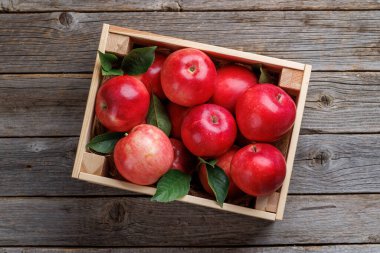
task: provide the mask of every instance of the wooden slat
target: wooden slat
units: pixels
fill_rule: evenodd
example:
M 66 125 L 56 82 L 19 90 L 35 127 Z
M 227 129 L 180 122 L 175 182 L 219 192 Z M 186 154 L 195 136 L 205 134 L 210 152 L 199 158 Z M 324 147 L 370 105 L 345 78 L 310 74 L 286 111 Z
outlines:
M 318 246 L 299 246 L 277 247 L 272 247 L 268 246 L 264 247 L 243 247 L 245 246 L 230 248 L 224 248 L 220 247 L 216 248 L 172 248 L 164 247 L 154 248 L 150 247 L 146 248 L 72 248 L 44 248 L 40 247 L 34 248 L 29 248 L 25 247 L 21 248 L 14 247 L 10 248 L 0 248 L 0 252 L 9 253 L 178 253 L 218 253 L 222 252 L 245 253 L 305 253 L 303 252 L 312 253 L 375 253 L 380 251 L 380 245 L 363 244 L 365 245 L 340 245 Z
M 376 71 L 380 70 L 380 65 L 378 49 L 380 16 L 380 11 L 338 11 L 334 12 L 316 11 L 259 11 L 255 12 L 157 12 L 143 13 L 139 12 L 125 13 L 45 13 L 16 15 L 3 13 L 0 17 L 0 35 L 0 56 L 3 60 L 0 69 L 0 73 L 37 72 L 88 72 L 92 71 L 102 23 L 108 23 L 201 42 L 212 44 L 309 64 L 313 65 L 313 70 L 340 70 L 367 70 Z
M 100 186 L 88 183 L 71 178 L 72 169 L 74 162 L 75 153 L 78 142 L 78 138 L 6 138 L 0 140 L 0 166 L 2 174 L 0 178 L 0 196 L 40 196 L 63 195 L 84 195 L 88 194 L 93 195 L 132 195 L 129 192 Z
M 278 0 L 261 1 L 243 0 L 234 1 L 224 0 L 210 0 L 206 1 L 198 0 L 193 0 L 191 1 L 183 1 L 181 5 L 183 10 L 190 10 L 194 11 L 199 10 L 221 10 L 225 11 L 240 10 L 351 10 L 380 9 L 380 3 L 375 1 L 368 0 L 360 1 L 360 3 L 354 0 L 339 0 L 335 1 L 315 0 L 317 1 L 309 0 L 303 0 L 299 1 L 295 0 L 286 1 Z
M 335 192 L 333 193 L 374 192 L 379 192 L 380 188 L 380 164 L 379 160 L 380 154 L 380 135 L 305 135 L 300 136 L 294 168 L 290 185 L 290 193 L 313 193 L 317 192 L 326 193 Z
M 213 57 L 221 58 L 227 61 L 238 62 L 251 65 L 261 63 L 277 69 L 284 67 L 300 70 L 305 70 L 305 64 L 297 62 L 265 56 L 252 53 L 249 53 L 217 46 L 171 37 L 153 33 L 133 29 L 117 26 L 113 26 L 111 25 L 109 29 L 110 32 L 120 35 L 130 36 L 137 44 L 141 43 L 144 45 L 151 45 L 149 44 L 158 45 L 173 50 L 181 48 L 195 48 L 203 51 Z
M 19 245 L 102 246 L 205 246 L 226 245 L 311 244 L 358 243 L 380 243 L 379 233 L 380 207 L 379 195 L 349 195 L 325 196 L 290 196 L 288 199 L 286 217 L 283 221 L 274 223 L 243 216 L 178 202 L 168 204 L 160 203 L 153 203 L 147 198 L 114 197 L 104 198 L 2 198 L 0 202 L 0 245 Z
M 379 164 L 380 148 L 380 135 L 304 135 L 300 137 L 289 190 L 291 194 L 345 193 L 363 193 L 367 192 L 380 193 L 380 168 Z M 74 161 L 75 151 L 79 138 L 0 138 L 0 166 L 2 173 L 0 180 L 0 196 L 38 196 L 42 195 L 53 196 L 84 195 L 131 195 L 132 193 L 124 191 L 114 190 L 107 187 L 103 187 L 72 179 L 70 175 Z
M 299 136 L 301 128 L 301 124 L 304 112 L 307 94 L 311 72 L 311 66 L 306 64 L 304 72 L 301 83 L 301 88 L 298 96 L 296 100 L 297 107 L 296 111 L 296 115 L 290 140 L 289 148 L 287 152 L 286 161 L 286 175 L 280 191 L 280 197 L 277 199 L 276 210 L 277 208 L 276 217 L 277 220 L 282 220 L 283 218 L 287 196 L 288 196 L 290 181 L 294 165 L 294 161 L 299 140 Z
M 69 75 L 51 75 L 0 75 L 0 119 L 1 117 L 0 132 L 0 136 L 39 136 L 70 135 L 79 136 L 80 129 L 83 119 L 85 106 L 92 75 L 85 74 Z
M 302 125 L 301 133 L 359 133 L 380 132 L 380 101 L 377 96 L 380 94 L 380 73 L 312 73 Z
M 81 172 L 79 175 L 79 179 L 85 180 L 85 181 L 110 187 L 113 187 L 138 193 L 147 194 L 153 196 L 155 192 L 155 188 L 148 186 L 142 186 L 123 181 L 110 178 L 101 177 L 94 175 L 86 173 Z M 274 221 L 276 217 L 276 214 L 259 210 L 255 210 L 251 208 L 245 207 L 240 207 L 234 204 L 224 203 L 223 206 L 223 210 L 226 211 L 245 215 L 253 217 L 267 220 Z M 222 208 L 217 204 L 215 200 L 200 197 L 188 194 L 177 201 L 179 201 L 197 205 L 220 210 Z
M 97 54 L 94 65 L 91 83 L 86 101 L 86 104 L 82 126 L 78 143 L 76 156 L 73 168 L 72 175 L 73 178 L 78 178 L 80 171 L 81 166 L 84 153 L 86 149 L 86 145 L 90 140 L 91 136 L 91 131 L 94 121 L 95 108 L 94 108 L 97 92 L 100 85 L 101 75 L 101 67 L 100 58 L 98 54 Z M 99 42 L 98 51 L 105 53 L 107 43 L 107 39 L 109 34 L 109 25 L 105 23 L 102 27 L 102 31 Z
M 206 1 L 198 0 L 187 1 L 173 0 L 146 0 L 142 1 L 136 0 L 124 0 L 120 1 L 110 0 L 80 1 L 71 1 L 59 0 L 53 1 L 35 0 L 31 1 L 19 0 L 0 0 L 0 11 L 11 12 L 71 11 L 207 11 L 220 10 L 224 11 L 239 10 L 331 10 L 363 10 L 380 9 L 380 5 L 378 1 L 368 0 L 359 1 L 351 0 L 340 0 L 336 1 L 320 0 L 303 0 L 299 1 L 295 0 L 289 1 L 276 0 L 264 1 L 241 0 L 237 1 L 221 0 L 210 0 Z
M 84 109 L 91 80 L 91 75 L 87 74 L 65 75 L 52 75 L 0 75 L 0 117 L 3 121 L 0 125 L 0 136 L 75 136 L 79 135 L 84 113 Z M 380 133 L 380 119 L 379 115 L 380 101 L 375 94 L 380 93 L 380 73 L 350 73 L 329 72 L 325 73 L 312 73 L 301 129 L 301 134 L 320 133 Z M 365 121 L 365 127 L 362 126 Z

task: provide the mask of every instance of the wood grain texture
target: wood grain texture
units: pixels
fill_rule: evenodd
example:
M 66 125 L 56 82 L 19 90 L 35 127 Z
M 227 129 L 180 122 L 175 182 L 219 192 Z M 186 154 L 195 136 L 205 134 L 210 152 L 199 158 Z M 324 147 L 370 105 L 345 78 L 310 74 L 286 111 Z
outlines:
M 380 164 L 379 160 L 380 152 L 380 135 L 302 135 L 299 140 L 294 167 L 290 184 L 290 193 L 349 193 L 360 192 L 364 193 L 369 192 L 379 192 L 380 188 Z
M 255 12 L 152 12 L 148 14 L 139 12 L 123 13 L 88 13 L 64 12 L 28 14 L 21 15 L 5 14 L 0 15 L 0 35 L 0 57 L 4 60 L 0 68 L 0 73 L 51 72 L 91 72 L 93 67 L 102 23 L 108 23 L 162 34 L 241 50 L 296 61 L 313 65 L 313 70 L 343 71 L 347 70 L 374 71 L 380 70 L 379 52 L 380 28 L 380 11 L 338 11 L 334 12 L 318 11 L 259 11 Z
M 89 0 L 79 1 L 71 0 L 67 1 L 63 0 L 48 1 L 40 0 L 27 1 L 23 0 L 0 0 L 0 10 L 4 12 L 40 12 L 63 11 L 173 11 L 180 10 L 179 1 L 171 0 Z
M 380 193 L 380 166 L 378 158 L 380 153 L 380 135 L 302 135 L 300 137 L 290 187 L 290 194 L 346 193 Z M 0 166 L 2 173 L 0 180 L 0 196 L 58 196 L 81 195 L 134 195 L 134 193 L 98 186 L 70 178 L 74 159 L 75 151 L 79 138 L 0 138 Z
M 0 247 L 0 253 L 69 252 L 138 252 L 232 252 L 271 253 L 284 252 L 369 253 L 380 252 L 380 191 L 380 119 L 379 115 L 380 73 L 380 62 L 380 2 L 375 0 L 353 1 L 299 0 L 238 1 L 218 0 L 201 1 L 197 0 L 103 0 L 86 1 L 0 0 L 0 12 L 9 12 L 14 14 L 0 13 L 0 73 L 49 73 L 44 74 L 0 75 L 0 138 L 0 153 Z M 70 177 L 81 124 L 91 75 L 94 63 L 101 27 L 104 22 L 257 53 L 312 64 L 315 71 L 312 76 L 290 189 L 291 194 L 288 199 L 284 221 L 274 223 L 178 202 L 167 204 L 151 203 L 147 197 L 75 180 Z M 371 71 L 367 72 L 334 72 L 330 71 Z M 340 194 L 310 196 L 305 194 Z M 37 136 L 52 136 L 56 138 L 41 138 Z M 52 73 L 78 73 L 68 75 Z M 340 244 L 326 246 L 320 244 Z
M 0 178 L 0 196 L 40 196 L 63 195 L 84 195 L 88 194 L 93 195 L 131 195 L 131 193 L 88 183 L 71 178 L 72 169 L 74 161 L 75 153 L 78 142 L 78 138 L 6 138 L 0 140 L 0 166 L 2 174 Z
M 286 218 L 283 222 L 267 222 L 238 215 L 183 203 L 175 202 L 169 204 L 153 203 L 147 198 L 114 197 L 104 198 L 2 198 L 0 202 L 0 245 L 16 245 L 103 246 L 206 246 L 291 244 L 359 243 L 380 243 L 380 238 L 378 226 L 380 204 L 379 195 L 343 195 L 341 196 L 289 196 L 287 205 Z
M 312 73 L 307 98 L 307 102 L 303 118 L 301 134 L 311 133 L 380 133 L 380 100 L 377 98 L 380 93 L 380 73 Z
M 2 120 L 0 126 L 0 136 L 30 136 L 73 135 L 78 136 L 83 119 L 84 111 L 90 83 L 90 75 L 72 75 L 68 76 L 64 75 L 0 75 L 0 117 Z
M 261 1 L 253 0 L 240 0 L 236 1 L 222 0 L 210 0 L 206 1 L 198 0 L 193 0 L 189 1 L 183 0 L 180 4 L 183 10 L 189 10 L 193 11 L 200 10 L 206 10 L 210 11 L 215 10 L 231 11 L 236 10 L 376 10 L 380 9 L 380 4 L 378 1 L 370 0 L 366 0 L 359 2 L 352 0 L 345 1 L 345 0 L 332 1 L 318 0 L 315 1 L 311 0 L 303 0 L 299 1 L 293 0 L 289 1 L 277 0 Z
M 365 245 L 343 245 L 321 246 L 305 246 L 273 247 L 256 247 L 222 248 L 169 248 L 165 247 L 161 248 L 133 248 L 69 248 L 39 248 L 41 247 L 33 248 L 28 247 L 19 248 L 15 247 L 11 248 L 0 248 L 0 253 L 199 253 L 218 253 L 222 252 L 231 253 L 306 253 L 333 253 L 337 252 L 342 253 L 378 253 L 380 250 L 380 245 L 375 245 L 367 244 Z
M 246 11 L 251 10 L 375 10 L 380 10 L 380 2 L 373 0 L 365 0 L 361 1 L 347 0 L 330 1 L 324 0 L 304 0 L 298 1 L 294 0 L 290 1 L 276 0 L 264 1 L 240 0 L 236 1 L 222 0 L 210 0 L 206 1 L 198 0 L 145 0 L 141 1 L 135 0 L 108 0 L 104 1 L 100 0 L 90 1 L 69 1 L 61 0 L 51 1 L 35 0 L 31 1 L 19 0 L 0 0 L 0 11 L 9 12 L 36 12 L 59 11 L 151 11 L 225 11 L 242 10 Z
M 0 125 L 0 136 L 75 136 L 79 135 L 84 113 L 85 105 L 91 80 L 91 74 L 59 75 L 46 74 L 38 75 L 0 75 L 0 117 L 3 121 Z M 380 73 L 366 73 L 352 72 L 348 73 L 334 72 L 319 73 L 319 72 L 312 73 L 302 124 L 301 134 L 328 133 L 380 133 L 380 119 L 379 115 L 380 101 L 374 94 L 380 94 Z M 365 121 L 365 127 L 362 126 Z

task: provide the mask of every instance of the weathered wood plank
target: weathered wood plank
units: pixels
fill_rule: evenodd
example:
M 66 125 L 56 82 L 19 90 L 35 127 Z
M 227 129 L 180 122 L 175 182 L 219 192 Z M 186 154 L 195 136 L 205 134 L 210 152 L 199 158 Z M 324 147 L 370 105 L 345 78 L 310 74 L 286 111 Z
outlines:
M 311 80 L 308 92 L 306 106 L 303 118 L 301 133 L 375 133 L 380 133 L 380 100 L 377 98 L 380 93 L 380 73 L 330 73 L 312 73 Z
M 380 135 L 302 135 L 300 138 L 290 186 L 290 194 L 344 193 L 380 193 L 380 166 L 378 158 L 380 154 Z M 58 196 L 81 195 L 131 195 L 134 193 L 94 185 L 80 181 L 75 180 L 70 177 L 72 169 L 78 138 L 0 138 L 0 166 L 2 173 L 0 180 L 0 196 Z
M 380 10 L 380 2 L 372 0 L 355 1 L 353 0 L 340 0 L 336 1 L 318 0 L 285 1 L 279 0 L 262 1 L 242 0 L 235 1 L 223 0 L 210 0 L 206 1 L 198 0 L 187 1 L 179 0 L 145 0 L 141 1 L 135 0 L 134 1 L 128 0 L 117 1 L 113 0 L 77 1 L 68 1 L 62 0 L 54 1 L 32 0 L 34 1 L 16 0 L 0 0 L 0 11 L 7 12 L 37 12 L 60 11 L 152 11 L 225 11 L 242 10 L 246 11 L 251 10 Z
M 71 1 L 59 0 L 53 1 L 35 0 L 31 1 L 19 0 L 0 0 L 0 11 L 7 12 L 41 12 L 64 11 L 164 11 L 179 10 L 179 5 L 177 1 L 171 0 L 116 0 L 101 0 Z
M 0 14 L 0 26 L 0 56 L 3 60 L 0 69 L 0 73 L 51 72 L 88 72 L 92 71 L 102 23 L 109 23 L 178 37 L 221 46 L 248 51 L 270 56 L 312 64 L 314 70 L 342 71 L 347 70 L 367 70 L 376 71 L 380 70 L 379 51 L 380 29 L 380 11 L 338 11 L 334 12 L 318 11 L 257 11 L 253 12 L 154 12 L 144 13 L 140 12 L 122 13 L 43 13 L 18 15 L 10 14 Z
M 380 3 L 376 1 L 368 0 L 359 3 L 353 0 L 343 1 L 345 0 L 331 1 L 318 0 L 316 1 L 311 0 L 291 1 L 274 0 L 264 1 L 240 0 L 236 1 L 222 0 L 210 0 L 206 1 L 198 0 L 194 0 L 190 1 L 183 1 L 179 3 L 183 10 L 189 10 L 193 11 L 200 10 L 221 10 L 225 11 L 240 10 L 376 10 L 380 9 Z
M 91 75 L 87 74 L 63 75 L 32 75 L 0 75 L 0 117 L 3 121 L 0 125 L 0 136 L 75 136 L 79 135 L 89 88 Z M 328 72 L 324 73 L 317 72 L 312 73 L 302 126 L 301 134 L 320 133 L 380 133 L 380 119 L 379 114 L 380 102 L 375 94 L 380 94 L 380 73 L 352 73 Z M 362 126 L 365 121 L 365 127 Z
M 89 74 L 82 75 L 78 74 L 76 75 L 23 75 L 19 76 L 5 75 L 0 75 L 0 116 L 1 120 L 0 129 L 0 136 L 49 136 L 53 135 L 64 136 L 76 136 L 80 134 L 80 129 L 82 122 L 91 78 Z
M 379 227 L 380 215 L 379 211 L 380 207 L 379 195 L 363 195 L 311 196 L 290 196 L 288 200 L 285 221 L 271 223 L 243 216 L 178 202 L 167 204 L 150 202 L 148 198 L 113 197 L 103 198 L 2 198 L 0 202 L 0 245 L 17 245 L 96 246 L 143 246 L 147 247 L 158 246 L 213 246 L 286 244 L 367 243 L 380 243 Z
M 379 160 L 380 152 L 380 135 L 301 135 L 299 141 L 290 187 L 290 193 L 350 193 L 359 192 L 363 193 L 370 192 L 379 192 L 380 188 L 380 164 Z
M 93 195 L 131 195 L 129 192 L 100 186 L 88 183 L 71 178 L 72 168 L 74 161 L 78 138 L 6 138 L 0 140 L 0 166 L 2 174 L 0 178 L 0 196 L 40 196 L 63 195 L 84 195 L 88 194 Z
M 303 252 L 312 253 L 378 253 L 380 250 L 380 245 L 363 244 L 365 245 L 342 245 L 320 246 L 305 246 L 273 247 L 259 247 L 219 248 L 169 248 L 165 247 L 155 248 L 50 248 L 43 248 L 39 247 L 35 248 L 15 248 L 17 247 L 9 248 L 0 248 L 0 253 L 83 253 L 156 253 L 199 253 L 218 253 L 222 252 L 239 253 L 305 253 Z

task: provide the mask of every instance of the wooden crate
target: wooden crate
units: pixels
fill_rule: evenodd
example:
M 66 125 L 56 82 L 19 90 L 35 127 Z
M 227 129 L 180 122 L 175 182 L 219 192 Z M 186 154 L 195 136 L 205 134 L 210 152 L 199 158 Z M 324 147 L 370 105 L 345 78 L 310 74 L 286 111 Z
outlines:
M 251 65 L 260 63 L 280 74 L 280 80 L 278 85 L 294 97 L 297 105 L 296 118 L 292 131 L 283 138 L 277 145 L 286 157 L 287 170 L 285 180 L 281 188 L 270 196 L 257 198 L 254 209 L 228 203 L 224 204 L 222 208 L 213 200 L 186 194 L 180 201 L 255 217 L 274 221 L 283 219 L 285 206 L 301 124 L 311 70 L 311 66 L 304 64 L 220 47 L 185 40 L 104 24 L 98 50 L 102 52 L 109 52 L 120 55 L 126 54 L 132 47 L 133 42 L 142 45 L 154 45 L 172 50 L 188 47 L 195 48 L 203 51 L 212 57 L 228 61 Z M 95 100 L 97 91 L 102 82 L 100 61 L 97 55 L 87 103 L 73 170 L 72 177 L 98 184 L 131 191 L 144 194 L 153 195 L 156 189 L 154 187 L 137 185 L 125 181 L 106 176 L 107 164 L 109 158 L 91 153 L 86 149 L 86 145 L 97 130 L 99 124 L 95 118 L 94 111 Z

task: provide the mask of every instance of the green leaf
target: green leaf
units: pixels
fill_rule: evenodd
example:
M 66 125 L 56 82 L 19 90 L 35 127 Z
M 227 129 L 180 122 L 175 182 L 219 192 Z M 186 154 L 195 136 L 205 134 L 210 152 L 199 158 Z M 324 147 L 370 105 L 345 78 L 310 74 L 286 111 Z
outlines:
M 156 126 L 166 133 L 165 134 L 169 136 L 171 129 L 171 123 L 168 116 L 165 108 L 157 97 L 157 96 L 152 93 L 151 98 L 149 109 L 147 117 L 147 123 Z
M 268 83 L 275 84 L 276 82 L 276 76 L 271 73 L 266 69 L 264 68 L 262 64 L 253 64 L 252 67 L 252 71 L 258 78 L 259 76 L 259 83 Z
M 157 189 L 155 195 L 151 199 L 151 201 L 164 202 L 169 202 L 180 198 L 189 193 L 190 187 L 191 176 L 178 170 L 171 169 L 160 179 L 157 185 Z
M 112 65 L 116 62 L 117 62 L 118 59 L 116 55 L 109 53 L 103 53 L 99 51 L 98 52 L 101 64 L 103 70 L 108 72 L 109 71 L 112 69 Z
M 121 66 L 124 72 L 129 75 L 138 75 L 146 72 L 154 61 L 155 53 L 156 46 L 154 46 L 150 47 L 136 48 L 130 51 L 124 58 L 122 62 Z
M 116 143 L 120 139 L 124 136 L 124 133 L 114 132 L 111 132 L 103 134 L 93 137 L 87 145 L 87 147 L 93 151 L 98 152 L 96 153 L 107 154 L 112 153 Z
M 105 71 L 103 68 L 102 71 L 102 75 L 105 76 L 119 76 L 124 74 L 122 70 L 120 69 L 112 69 L 108 71 Z
M 222 207 L 225 200 L 227 196 L 229 187 L 229 180 L 223 169 L 216 165 L 213 168 L 210 164 L 206 164 L 208 183 L 211 188 L 215 194 L 217 203 Z
M 201 163 L 211 165 L 209 166 L 214 167 L 216 165 L 217 161 L 217 159 L 212 160 L 208 161 L 207 161 L 200 157 L 198 157 L 198 159 Z
M 260 73 L 259 83 L 268 83 L 275 84 L 276 80 L 275 76 L 274 76 L 267 70 L 261 66 L 260 68 L 261 74 Z

